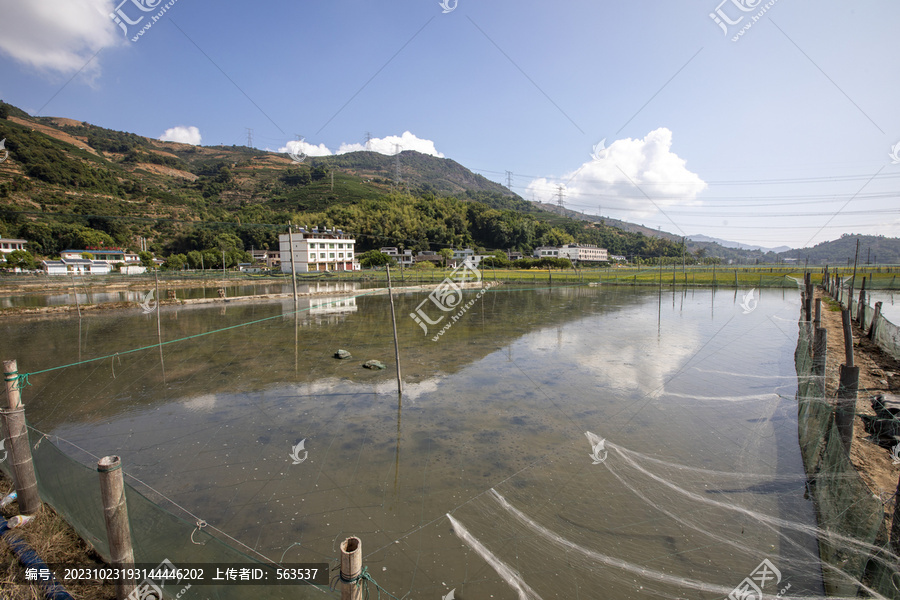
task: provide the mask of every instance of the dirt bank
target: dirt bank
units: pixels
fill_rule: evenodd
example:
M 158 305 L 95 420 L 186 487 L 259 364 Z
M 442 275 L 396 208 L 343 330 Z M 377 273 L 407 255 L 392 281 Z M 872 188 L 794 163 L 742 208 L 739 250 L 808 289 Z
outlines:
M 893 465 L 889 450 L 883 448 L 870 440 L 860 414 L 875 415 L 870 399 L 874 395 L 890 391 L 888 378 L 900 374 L 900 364 L 870 341 L 855 322 L 853 328 L 854 364 L 860 368 L 858 397 L 850 457 L 851 461 L 872 493 L 884 503 L 889 532 L 894 509 L 894 495 L 897 490 L 900 465 Z M 837 392 L 840 365 L 845 362 L 845 355 L 840 305 L 822 290 L 817 288 L 815 298 L 822 298 L 822 325 L 827 331 L 826 392 L 828 397 L 834 398 Z

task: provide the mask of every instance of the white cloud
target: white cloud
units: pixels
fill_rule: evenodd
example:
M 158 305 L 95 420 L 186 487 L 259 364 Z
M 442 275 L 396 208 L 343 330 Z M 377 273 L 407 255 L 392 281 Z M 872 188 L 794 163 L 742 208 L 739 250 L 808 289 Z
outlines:
M 287 142 L 286 146 L 279 148 L 277 152 L 284 153 L 290 153 L 303 154 L 314 157 L 319 156 L 327 156 L 332 154 L 331 150 L 327 148 L 324 144 L 314 145 L 302 140 L 300 141 L 291 141 Z
M 369 141 L 367 149 L 366 144 L 355 143 L 351 144 L 345 143 L 341 145 L 336 153 L 341 154 L 349 152 L 368 150 L 388 155 L 392 155 L 396 153 L 395 145 L 399 145 L 401 151 L 408 150 L 413 150 L 421 153 L 443 158 L 443 154 L 437 151 L 433 141 L 419 138 L 410 132 L 406 131 L 400 136 L 387 136 L 383 138 L 373 138 Z
M 54 71 L 64 75 L 75 73 L 84 67 L 83 73 L 89 76 L 95 76 L 99 73 L 98 59 L 90 60 L 96 52 L 105 47 L 124 44 L 124 37 L 118 34 L 115 25 L 108 15 L 113 7 L 110 0 L 42 0 L 38 1 L 0 0 L 0 50 L 27 66 L 46 71 Z
M 299 149 L 301 153 L 313 157 L 367 150 L 393 156 L 396 152 L 395 144 L 400 146 L 401 151 L 408 150 L 413 150 L 421 153 L 443 158 L 443 154 L 437 151 L 433 141 L 419 138 L 407 130 L 400 136 L 387 136 L 383 138 L 372 138 L 367 145 L 359 143 L 342 143 L 335 153 L 323 144 L 314 145 L 304 141 L 288 141 L 284 147 L 279 148 L 277 152 L 288 153 Z
M 593 158 L 575 170 L 554 181 L 543 178 L 535 179 L 529 184 L 525 197 L 547 202 L 554 202 L 560 184 L 564 184 L 565 202 L 577 208 L 593 207 L 612 200 L 610 208 L 613 212 L 616 206 L 629 208 L 628 217 L 654 215 L 659 208 L 675 205 L 699 205 L 695 197 L 708 186 L 699 176 L 686 168 L 686 161 L 671 151 L 672 131 L 663 127 L 650 132 L 643 140 L 628 138 L 614 141 L 603 150 L 598 150 Z
M 166 130 L 164 134 L 158 139 L 161 141 L 167 141 L 176 142 L 194 145 L 200 145 L 201 141 L 201 135 L 199 129 L 194 126 L 177 126 Z

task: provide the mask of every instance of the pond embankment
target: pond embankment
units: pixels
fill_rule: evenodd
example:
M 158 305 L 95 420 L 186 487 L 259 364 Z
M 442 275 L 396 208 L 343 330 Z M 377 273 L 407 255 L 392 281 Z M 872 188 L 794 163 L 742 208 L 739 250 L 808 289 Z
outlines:
M 825 564 L 823 571 L 828 595 L 855 596 L 864 586 L 892 598 L 900 598 L 896 560 L 900 537 L 892 528 L 897 501 L 899 466 L 892 458 L 891 449 L 879 444 L 871 434 L 871 423 L 876 416 L 871 398 L 896 392 L 900 363 L 868 337 L 869 328 L 864 317 L 862 325 L 851 319 L 852 359 L 847 353 L 842 308 L 823 288 L 816 288 L 813 298 L 821 303 L 819 326 L 804 314 L 800 323 L 800 334 L 796 356 L 798 377 L 799 440 L 809 483 L 809 492 L 815 503 L 818 520 L 820 554 Z M 843 371 L 845 385 L 854 367 L 858 369 L 857 390 L 841 384 Z M 826 341 L 824 348 L 815 344 L 817 328 Z M 847 543 L 849 537 L 858 543 Z

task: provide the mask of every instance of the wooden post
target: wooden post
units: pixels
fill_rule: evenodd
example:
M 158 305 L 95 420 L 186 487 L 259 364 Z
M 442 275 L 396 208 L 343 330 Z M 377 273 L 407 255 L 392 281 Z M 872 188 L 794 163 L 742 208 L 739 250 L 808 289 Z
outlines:
M 827 329 L 818 327 L 815 330 L 813 349 L 813 359 L 812 368 L 813 374 L 816 379 L 814 384 L 819 396 L 824 397 L 825 389 L 825 373 L 827 357 Z
M 134 563 L 134 557 L 129 524 L 120 457 L 115 455 L 102 458 L 97 464 L 97 468 L 100 478 L 100 487 L 112 567 L 127 568 Z M 123 600 L 135 589 L 135 581 L 126 579 L 118 579 L 116 583 L 116 593 L 118 600 Z
M 390 266 L 386 265 L 387 272 L 388 288 L 392 322 L 395 351 L 396 373 L 398 390 L 398 394 L 402 394 L 402 383 L 400 365 L 400 360 L 398 338 L 396 325 L 395 310 L 392 289 L 390 270 Z
M 900 480 L 898 480 L 898 486 L 895 495 L 895 503 L 894 514 L 895 516 L 892 520 L 892 524 L 890 536 L 890 542 L 894 553 L 900 553 Z
M 864 276 L 862 281 L 862 285 L 859 294 L 857 309 L 856 319 L 861 328 L 864 324 L 864 316 L 865 312 L 864 309 L 866 294 L 865 285 L 866 287 L 866 277 Z
M 24 413 L 24 407 L 21 401 L 16 359 L 3 362 L 7 397 L 7 410 L 2 411 L 2 419 L 9 446 L 7 451 L 21 513 L 28 515 L 37 513 L 41 506 Z
M 849 454 L 853 436 L 853 429 L 857 399 L 859 375 L 859 367 L 854 366 L 840 365 L 840 378 L 835 409 L 835 424 L 838 429 L 845 451 Z
M 842 311 L 842 322 L 844 339 L 845 355 L 845 364 L 849 367 L 854 367 L 853 346 L 853 342 L 850 315 L 849 309 L 845 308 Z
M 363 595 L 361 585 L 359 585 L 359 580 L 362 570 L 361 540 L 356 537 L 348 537 L 340 544 L 341 558 L 340 574 L 341 584 L 341 600 L 362 600 Z
M 878 320 L 879 320 L 882 306 L 882 302 L 880 301 L 875 303 L 874 313 L 872 321 L 867 336 L 870 340 L 874 340 L 875 338 L 876 329 Z

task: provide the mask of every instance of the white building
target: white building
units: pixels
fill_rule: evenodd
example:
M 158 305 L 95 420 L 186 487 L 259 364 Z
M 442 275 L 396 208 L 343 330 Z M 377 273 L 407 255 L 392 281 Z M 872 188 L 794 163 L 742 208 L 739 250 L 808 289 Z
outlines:
M 559 258 L 559 248 L 555 247 L 539 247 L 534 249 L 533 253 L 533 257 L 538 258 Z
M 355 239 L 351 238 L 340 230 L 325 229 L 321 231 L 315 226 L 310 232 L 301 226 L 298 232 L 293 233 L 293 248 L 288 234 L 279 235 L 281 263 L 281 272 L 290 274 L 292 259 L 295 272 L 330 271 L 346 271 L 359 270 L 359 265 L 355 260 Z
M 561 258 L 567 258 L 574 262 L 599 262 L 608 260 L 607 250 L 594 245 L 580 244 L 567 244 L 559 248 L 559 252 L 558 256 Z
M 0 253 L 4 254 L 8 254 L 16 250 L 26 250 L 25 245 L 27 244 L 27 240 L 21 239 L 12 239 L 0 238 Z
M 414 261 L 412 251 L 408 249 L 401 252 L 397 247 L 383 247 L 378 250 L 387 255 L 393 259 L 402 267 L 411 267 Z
M 106 261 L 100 260 L 92 260 L 79 258 L 75 259 L 65 258 L 57 261 L 51 260 L 42 261 L 42 267 L 48 275 L 66 275 L 70 274 L 89 275 L 105 275 L 110 273 L 110 266 Z

